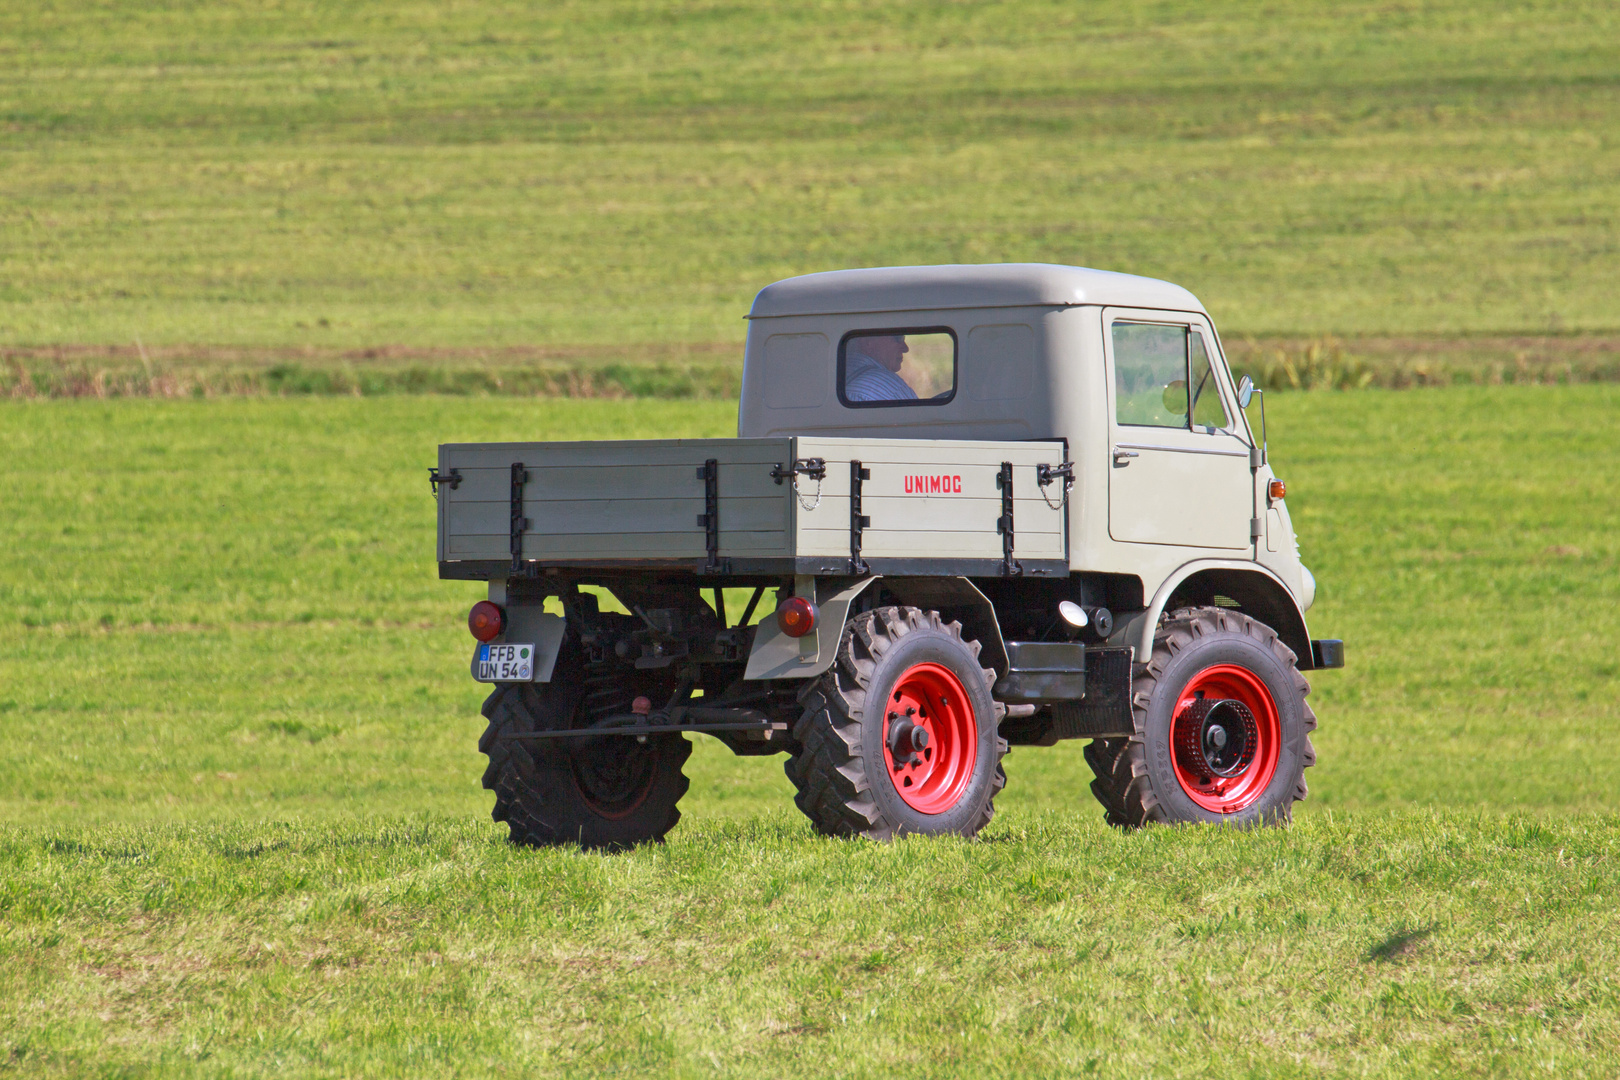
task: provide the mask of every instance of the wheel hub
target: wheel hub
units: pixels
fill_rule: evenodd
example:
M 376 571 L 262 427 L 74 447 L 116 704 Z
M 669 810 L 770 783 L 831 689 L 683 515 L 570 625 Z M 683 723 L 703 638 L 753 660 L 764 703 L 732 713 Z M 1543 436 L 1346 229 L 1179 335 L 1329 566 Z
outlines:
M 1186 765 L 1210 778 L 1236 776 L 1252 763 L 1257 743 L 1257 727 L 1252 712 L 1242 702 L 1228 698 L 1214 700 L 1199 696 L 1184 711 L 1184 716 L 1178 718 L 1177 729 L 1180 739 L 1177 748 Z
M 909 764 L 926 759 L 925 752 L 930 743 L 930 736 L 927 727 L 914 721 L 916 708 L 908 708 L 904 716 L 896 712 L 889 712 L 888 719 L 890 724 L 888 742 L 890 754 L 896 764 Z
M 657 738 L 613 736 L 600 738 L 583 738 L 567 749 L 569 768 L 577 791 L 594 812 L 603 817 L 616 820 L 627 817 L 640 807 L 651 790 L 656 777 L 662 745 Z M 611 728 L 646 722 L 647 714 L 640 708 L 645 703 L 650 707 L 650 700 L 642 695 L 630 702 L 631 713 L 623 713 L 623 696 L 615 690 L 607 692 L 599 691 L 583 705 L 575 722 L 576 727 Z
M 571 758 L 572 773 L 581 794 L 597 813 L 609 818 L 623 817 L 637 808 L 645 798 L 656 771 L 658 752 L 654 746 L 628 745 L 633 741 L 619 736 L 613 739 L 581 740 L 602 745 L 577 747 Z
M 1190 681 L 1174 713 L 1171 726 L 1172 762 L 1176 778 L 1185 793 L 1200 807 L 1219 814 L 1234 814 L 1256 802 L 1269 784 L 1277 766 L 1280 746 L 1279 718 L 1276 705 L 1266 684 L 1255 673 L 1237 665 L 1223 664 L 1204 669 Z

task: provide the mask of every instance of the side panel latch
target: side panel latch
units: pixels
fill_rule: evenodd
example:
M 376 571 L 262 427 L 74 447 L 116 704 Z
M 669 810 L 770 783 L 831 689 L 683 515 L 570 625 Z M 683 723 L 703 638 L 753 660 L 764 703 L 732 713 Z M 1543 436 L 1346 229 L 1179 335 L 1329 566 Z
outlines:
M 1036 465 L 1036 477 L 1039 491 L 1044 502 L 1052 509 L 1059 510 L 1066 504 L 1070 490 L 1075 482 L 1073 461 L 1065 461 L 1058 465 L 1042 463 Z M 1047 492 L 1047 488 L 1061 480 L 1062 486 L 1057 501 L 1052 500 Z
M 790 468 L 784 468 L 780 462 L 772 469 L 770 476 L 779 487 L 786 479 L 802 475 L 818 481 L 824 480 L 826 473 L 826 462 L 822 457 L 795 459 Z

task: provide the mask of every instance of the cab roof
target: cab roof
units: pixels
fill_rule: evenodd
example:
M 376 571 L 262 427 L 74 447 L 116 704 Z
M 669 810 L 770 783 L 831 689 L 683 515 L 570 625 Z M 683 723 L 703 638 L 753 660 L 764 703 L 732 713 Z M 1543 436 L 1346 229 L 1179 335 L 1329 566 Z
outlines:
M 758 292 L 748 319 L 787 316 L 1006 307 L 1099 305 L 1148 307 L 1203 312 L 1203 305 L 1185 288 L 1157 279 L 1093 269 L 1042 263 L 1011 263 L 1003 264 L 970 264 L 852 269 L 809 274 L 779 281 Z

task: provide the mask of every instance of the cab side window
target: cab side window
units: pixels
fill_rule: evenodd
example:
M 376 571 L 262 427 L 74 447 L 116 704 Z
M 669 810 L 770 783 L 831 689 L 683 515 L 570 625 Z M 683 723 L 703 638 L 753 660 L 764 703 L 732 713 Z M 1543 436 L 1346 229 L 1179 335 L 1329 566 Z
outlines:
M 1186 429 L 1188 425 L 1187 404 L 1187 329 L 1183 326 L 1115 321 L 1112 328 L 1114 358 L 1116 415 L 1118 424 Z
M 1112 324 L 1115 382 L 1116 421 L 1122 425 L 1161 427 L 1210 433 L 1230 427 L 1230 420 L 1222 402 L 1203 333 L 1187 326 L 1117 321 Z

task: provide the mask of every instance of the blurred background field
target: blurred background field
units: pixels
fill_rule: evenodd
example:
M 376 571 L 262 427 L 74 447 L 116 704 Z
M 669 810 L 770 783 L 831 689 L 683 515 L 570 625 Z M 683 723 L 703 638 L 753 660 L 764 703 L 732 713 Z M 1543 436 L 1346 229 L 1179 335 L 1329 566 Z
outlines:
M 151 346 L 132 345 L 9 347 L 0 370 L 0 397 L 201 398 L 229 395 L 271 396 L 424 394 L 617 399 L 633 398 L 736 400 L 741 384 L 741 347 L 729 344 L 645 343 L 629 348 L 610 346 L 425 348 L 397 346 L 343 350 L 314 348 Z M 1560 337 L 1526 336 L 1463 338 L 1237 338 L 1222 343 L 1235 372 L 1271 390 L 1343 390 L 1462 385 L 1546 385 L 1620 381 L 1620 337 L 1597 334 Z
M 1296 356 L 1332 337 L 1382 385 L 1614 378 L 1620 302 L 1612 288 L 1620 197 L 1620 13 L 1603 4 L 1187 4 L 1077 5 L 1024 0 L 987 6 L 916 0 L 899 4 L 471 3 L 10 5 L 0 17 L 0 389 L 12 394 L 393 389 L 724 396 L 735 380 L 744 312 L 758 287 L 789 274 L 861 265 L 1029 259 L 1165 276 L 1200 295 L 1232 344 Z M 1325 381 L 1353 386 L 1364 373 L 1353 364 Z M 651 362 L 662 376 L 602 370 Z

